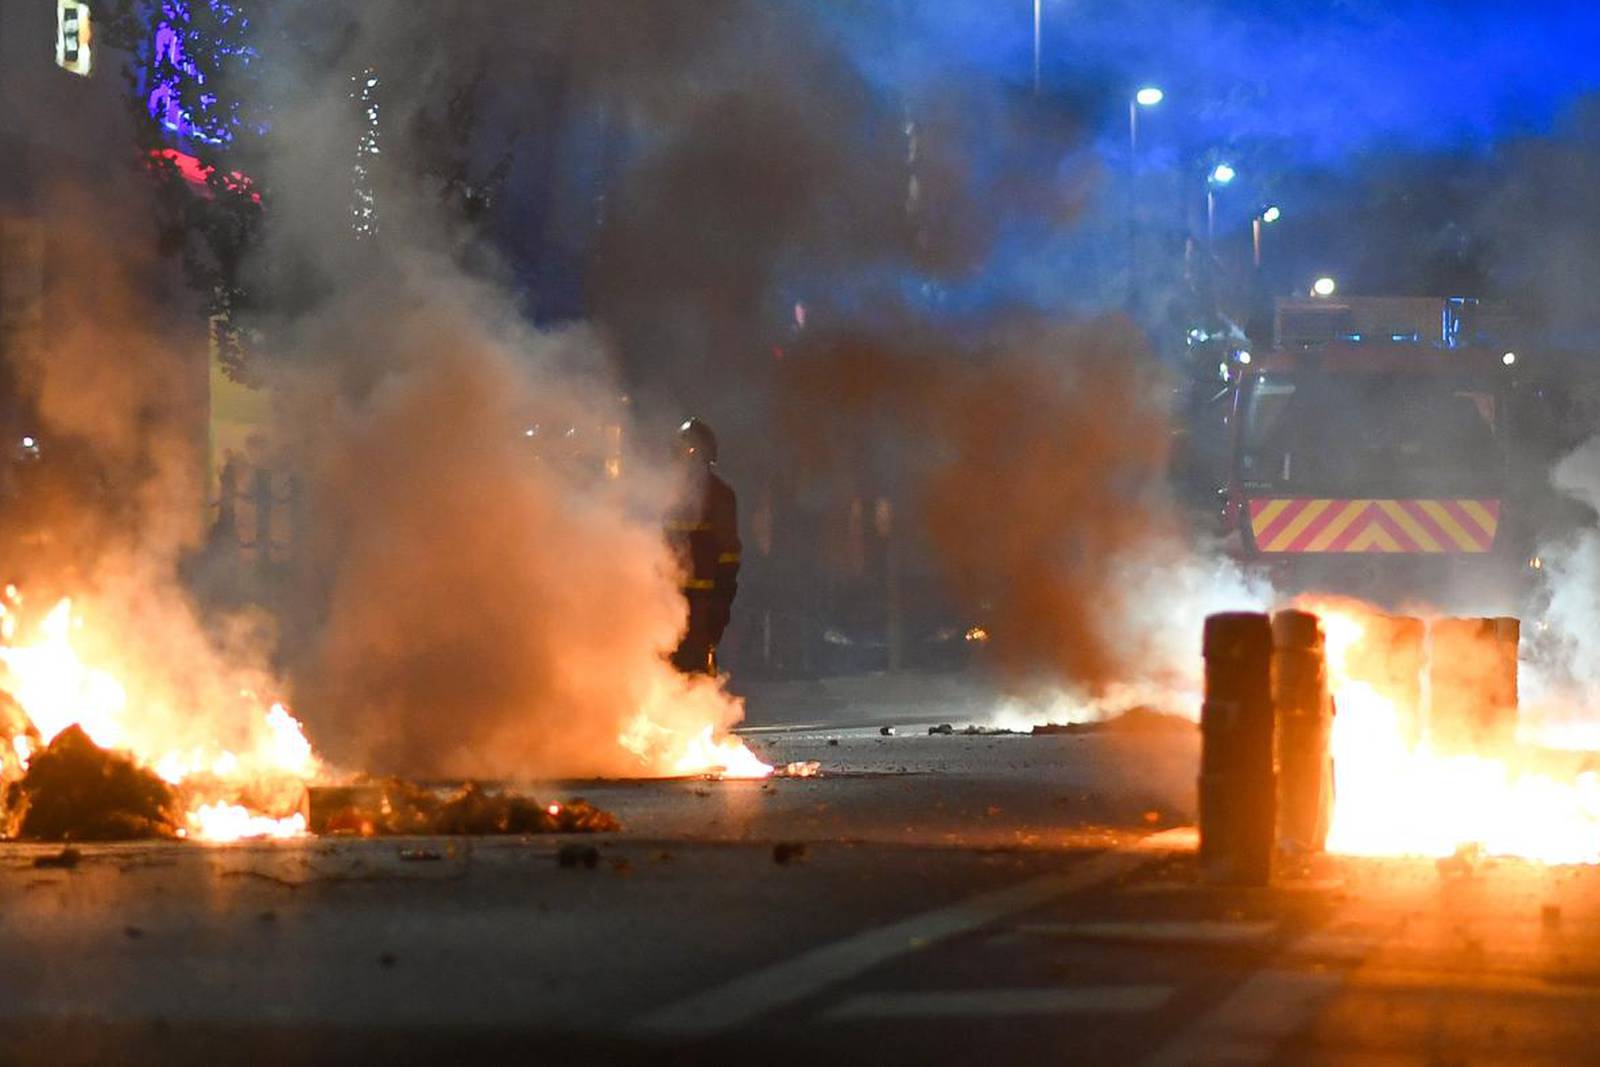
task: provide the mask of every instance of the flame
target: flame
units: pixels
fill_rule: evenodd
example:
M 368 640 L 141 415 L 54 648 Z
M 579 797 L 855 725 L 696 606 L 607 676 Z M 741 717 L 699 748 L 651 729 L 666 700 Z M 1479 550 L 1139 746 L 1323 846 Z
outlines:
M 1410 736 L 1400 694 L 1385 691 L 1382 684 L 1360 676 L 1355 664 L 1362 654 L 1384 656 L 1389 650 L 1373 648 L 1376 611 L 1354 602 L 1323 600 L 1303 605 L 1323 618 L 1330 686 L 1337 704 L 1330 743 L 1335 767 L 1336 796 L 1328 843 L 1329 851 L 1353 855 L 1445 857 L 1466 850 L 1552 863 L 1600 863 L 1600 775 L 1586 770 L 1563 776 L 1527 768 L 1518 751 L 1462 755 L 1437 751 L 1425 732 L 1420 739 Z
M 307 821 L 304 813 L 296 812 L 289 816 L 277 819 L 252 812 L 240 805 L 219 802 L 212 804 L 202 804 L 187 813 L 188 836 L 201 840 L 217 842 L 257 838 L 283 839 L 304 836 L 307 832 Z
M 773 767 L 763 762 L 738 738 L 731 736 L 717 737 L 711 724 L 690 732 L 678 731 L 661 725 L 642 712 L 618 740 L 622 746 L 639 757 L 652 773 L 673 776 L 708 775 L 723 778 L 764 778 L 773 774 Z
M 176 735 L 174 711 L 154 699 L 134 705 L 122 679 L 83 658 L 73 637 L 86 625 L 70 599 L 60 600 L 23 643 L 17 643 L 19 592 L 8 586 L 0 610 L 0 663 L 4 668 L 0 686 L 17 702 L 38 737 L 18 731 L 8 740 L 24 771 L 33 755 L 75 723 L 100 747 L 125 751 L 176 789 L 185 806 L 185 837 L 214 842 L 260 837 L 292 837 L 306 833 L 306 817 L 297 809 L 306 784 L 320 772 L 320 764 L 299 722 L 282 703 L 265 705 L 250 692 L 241 692 L 238 707 L 212 709 L 219 735 L 244 740 L 232 749 L 212 738 L 198 743 Z
M 773 774 L 773 767 L 760 760 L 744 743 L 717 725 L 739 717 L 743 707 L 723 689 L 720 680 L 698 676 L 684 676 L 666 669 L 654 677 L 641 703 L 641 708 L 618 737 L 618 744 L 639 759 L 642 773 L 651 776 L 682 776 L 705 775 L 723 778 L 764 778 Z

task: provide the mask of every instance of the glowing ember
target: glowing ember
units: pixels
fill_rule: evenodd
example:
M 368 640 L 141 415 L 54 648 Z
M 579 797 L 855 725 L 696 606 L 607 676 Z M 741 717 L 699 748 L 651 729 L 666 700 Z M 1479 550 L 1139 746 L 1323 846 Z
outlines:
M 1331 741 L 1336 777 L 1336 799 L 1328 845 L 1331 851 L 1357 855 L 1446 857 L 1466 848 L 1551 863 L 1600 863 L 1600 774 L 1582 770 L 1564 778 L 1526 768 L 1524 753 L 1505 751 L 1489 755 L 1457 755 L 1438 752 L 1426 734 L 1414 739 L 1404 705 L 1407 697 L 1358 674 L 1352 663 L 1384 658 L 1393 650 L 1373 647 L 1378 619 L 1368 608 L 1346 602 L 1321 602 L 1304 605 L 1322 616 L 1327 642 L 1329 676 L 1337 707 Z

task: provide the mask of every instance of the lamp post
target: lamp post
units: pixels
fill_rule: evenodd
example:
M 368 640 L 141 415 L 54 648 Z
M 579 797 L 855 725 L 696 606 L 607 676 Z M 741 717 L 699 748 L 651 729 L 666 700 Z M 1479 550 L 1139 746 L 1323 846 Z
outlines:
M 1276 222 L 1281 216 L 1281 211 L 1276 205 L 1269 205 L 1255 215 L 1252 220 L 1253 258 L 1253 265 L 1259 273 L 1262 265 L 1262 233 L 1264 225 Z
M 1208 174 L 1206 182 L 1207 202 L 1207 235 L 1208 251 L 1214 243 L 1216 190 L 1231 183 L 1236 176 L 1236 170 L 1227 162 L 1218 162 Z
M 1130 160 L 1136 159 L 1138 134 L 1138 114 L 1140 108 L 1154 107 L 1163 101 L 1164 93 L 1159 87 L 1146 86 L 1139 89 L 1129 100 L 1129 120 Z
M 1140 109 L 1153 107 L 1161 103 L 1165 94 L 1160 88 L 1148 85 L 1138 89 L 1129 99 L 1129 143 L 1130 147 L 1129 166 L 1128 238 L 1129 244 L 1129 287 L 1128 300 L 1130 311 L 1135 306 L 1137 295 L 1138 256 L 1137 251 L 1137 171 L 1138 117 Z
M 1038 96 L 1041 91 L 1042 50 L 1042 6 L 1043 0 L 1033 0 L 1033 87 L 1034 95 Z

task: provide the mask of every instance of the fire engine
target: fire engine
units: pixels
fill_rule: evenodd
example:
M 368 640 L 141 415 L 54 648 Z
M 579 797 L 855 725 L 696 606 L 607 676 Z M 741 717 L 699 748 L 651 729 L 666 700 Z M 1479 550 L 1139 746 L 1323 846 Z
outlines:
M 1511 464 L 1512 394 L 1522 358 L 1509 340 L 1505 316 L 1468 299 L 1316 298 L 1278 301 L 1271 352 L 1235 351 L 1221 369 L 1228 382 L 1229 465 L 1224 521 L 1241 555 L 1264 566 L 1283 591 L 1317 590 L 1359 596 L 1396 607 L 1424 603 L 1440 607 L 1495 609 L 1514 603 L 1526 584 L 1530 548 Z

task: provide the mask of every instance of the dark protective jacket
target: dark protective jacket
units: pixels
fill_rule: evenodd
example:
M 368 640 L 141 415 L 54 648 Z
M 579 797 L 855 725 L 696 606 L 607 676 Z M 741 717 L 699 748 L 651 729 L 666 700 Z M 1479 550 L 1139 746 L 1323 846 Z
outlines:
M 738 533 L 736 495 L 730 486 L 707 466 L 696 469 L 680 503 L 668 517 L 667 536 L 683 570 L 683 589 L 689 605 L 689 626 L 679 658 L 695 661 L 696 666 L 705 659 L 700 647 L 715 648 L 727 626 L 741 563 L 741 545 Z

